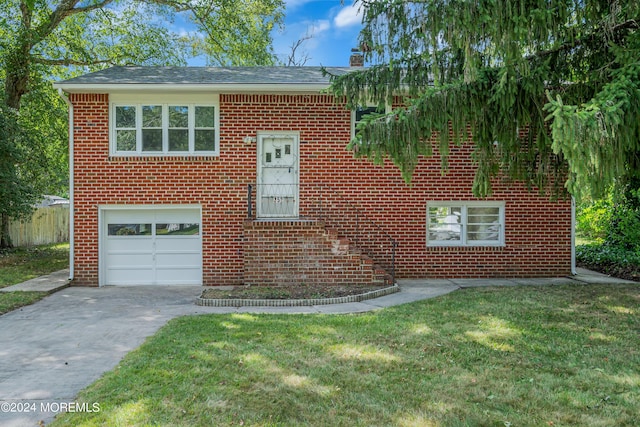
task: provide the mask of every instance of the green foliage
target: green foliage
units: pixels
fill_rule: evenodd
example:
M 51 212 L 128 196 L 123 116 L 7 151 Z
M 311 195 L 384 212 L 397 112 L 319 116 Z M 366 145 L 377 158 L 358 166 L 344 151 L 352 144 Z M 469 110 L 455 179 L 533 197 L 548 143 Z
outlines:
M 614 202 L 611 212 L 611 218 L 608 229 L 607 241 L 609 244 L 622 247 L 631 251 L 640 252 L 640 190 L 637 182 L 623 187 L 619 187 L 613 198 Z
M 609 243 L 595 243 L 576 247 L 576 260 L 579 265 L 610 275 L 617 277 L 638 281 L 640 280 L 640 252 L 637 248 L 633 250 L 623 246 Z
M 611 220 L 613 205 L 611 197 L 607 198 L 580 204 L 577 208 L 576 217 L 576 232 L 581 236 L 593 240 L 601 241 L 606 238 Z
M 617 181 L 637 169 L 640 150 L 640 31 L 640 4 L 636 2 L 602 2 L 598 0 L 539 0 L 523 2 L 485 0 L 472 2 L 429 1 L 361 0 L 364 27 L 359 37 L 367 60 L 375 65 L 367 69 L 332 77 L 332 91 L 353 106 L 371 103 L 396 105 L 390 114 L 363 119 L 358 136 L 350 145 L 357 156 L 365 156 L 379 162 L 388 157 L 400 168 L 405 179 L 409 182 L 420 156 L 439 155 L 446 171 L 450 146 L 472 139 L 475 146 L 474 160 L 478 166 L 473 191 L 478 197 L 492 194 L 492 179 L 502 176 L 527 182 L 531 188 L 563 194 L 564 188 L 579 197 L 581 192 L 589 190 L 594 198 L 600 197 Z
M 143 1 L 115 0 L 94 0 L 81 4 L 59 0 L 52 2 L 37 1 L 23 14 L 24 0 L 0 0 L 3 11 L 0 15 L 0 35 L 5 35 L 0 42 L 0 52 L 28 54 L 33 63 L 56 67 L 52 71 L 54 75 L 69 75 L 69 67 L 76 72 L 101 68 L 107 65 L 185 65 L 188 58 L 203 54 L 211 65 L 270 65 L 276 60 L 271 48 L 271 30 L 283 23 L 283 0 L 250 0 L 239 2 L 228 0 L 181 1 L 175 0 L 149 0 Z M 172 31 L 167 25 L 177 18 L 192 22 L 197 30 L 190 33 Z
M 17 112 L 0 104 L 0 215 L 3 219 L 3 229 L 5 225 L 4 219 L 10 217 L 23 218 L 29 215 L 32 210 L 31 206 L 42 194 L 41 181 L 33 179 L 31 172 L 39 169 L 38 165 L 43 158 L 33 149 L 39 142 L 28 129 L 23 127 Z M 31 162 L 35 162 L 36 167 L 32 167 Z
M 595 243 L 576 247 L 576 257 L 578 261 L 585 264 L 599 266 L 604 269 L 618 266 L 623 267 L 634 265 L 640 269 L 640 252 L 636 251 L 632 251 L 620 246 L 600 243 Z

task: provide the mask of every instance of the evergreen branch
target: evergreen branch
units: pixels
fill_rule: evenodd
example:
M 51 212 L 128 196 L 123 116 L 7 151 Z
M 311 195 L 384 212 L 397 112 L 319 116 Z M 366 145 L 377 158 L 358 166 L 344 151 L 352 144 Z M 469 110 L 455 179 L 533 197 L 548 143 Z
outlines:
M 599 31 L 595 31 L 573 41 L 565 43 L 552 49 L 545 50 L 537 52 L 527 57 L 526 59 L 542 58 L 564 51 L 570 50 L 580 46 L 587 42 L 602 39 L 602 37 Z M 631 19 L 614 26 L 610 31 L 612 33 L 617 33 L 626 29 L 636 29 L 640 28 L 639 20 L 640 22 L 640 17 L 636 19 Z M 600 29 L 601 32 L 604 29 Z

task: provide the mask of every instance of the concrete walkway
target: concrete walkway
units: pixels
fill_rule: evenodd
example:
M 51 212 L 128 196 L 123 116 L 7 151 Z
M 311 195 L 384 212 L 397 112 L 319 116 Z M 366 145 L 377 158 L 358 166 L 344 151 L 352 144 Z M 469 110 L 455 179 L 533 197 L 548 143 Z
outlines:
M 83 288 L 79 287 L 66 287 L 68 272 L 60 272 L 1 290 L 6 291 L 25 290 L 58 291 L 34 304 L 0 316 L 0 426 L 36 426 L 41 421 L 48 423 L 68 403 L 73 403 L 78 392 L 96 380 L 105 372 L 114 368 L 124 355 L 136 348 L 149 336 L 153 334 L 169 320 L 178 316 L 208 313 L 359 313 L 439 296 L 464 287 L 497 285 L 504 286 L 600 283 L 633 283 L 582 270 L 573 278 L 476 280 L 472 279 L 432 280 L 399 280 L 400 292 L 375 299 L 356 303 L 305 307 L 270 307 L 220 308 L 196 306 L 194 300 L 202 291 L 201 287 L 173 287 L 159 286 Z

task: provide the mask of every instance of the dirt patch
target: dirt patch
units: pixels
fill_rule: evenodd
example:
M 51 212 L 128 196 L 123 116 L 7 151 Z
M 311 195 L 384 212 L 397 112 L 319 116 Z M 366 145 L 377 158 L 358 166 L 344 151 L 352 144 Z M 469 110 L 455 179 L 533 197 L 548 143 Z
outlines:
M 203 291 L 201 298 L 206 299 L 273 299 L 277 300 L 296 299 L 306 299 L 335 298 L 362 294 L 387 288 L 389 286 L 353 285 L 344 286 L 330 285 L 283 285 L 279 286 L 236 286 L 231 289 L 225 288 L 223 289 L 212 287 Z

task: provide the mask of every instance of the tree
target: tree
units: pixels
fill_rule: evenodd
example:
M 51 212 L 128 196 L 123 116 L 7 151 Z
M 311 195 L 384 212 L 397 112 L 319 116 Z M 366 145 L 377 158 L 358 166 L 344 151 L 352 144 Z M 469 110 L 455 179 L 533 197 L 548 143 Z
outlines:
M 307 63 L 310 58 L 309 53 L 303 50 L 299 51 L 305 42 L 313 38 L 313 33 L 308 32 L 292 43 L 290 47 L 290 51 L 287 55 L 286 63 L 285 61 L 283 66 L 292 67 L 296 67 L 303 66 Z
M 401 97 L 400 105 L 389 113 L 371 115 L 361 123 L 357 138 L 349 145 L 359 155 L 381 161 L 387 157 L 397 164 L 406 180 L 410 180 L 420 156 L 433 154 L 436 145 L 446 171 L 449 146 L 471 136 L 475 147 L 473 158 L 478 166 L 472 191 L 479 196 L 491 195 L 491 179 L 500 176 L 523 180 L 533 188 L 561 193 L 563 184 L 569 192 L 577 196 L 586 191 L 597 197 L 604 194 L 613 183 L 631 194 L 640 182 L 640 2 L 618 0 L 481 0 L 477 1 L 447 0 L 412 1 L 402 0 L 360 0 L 364 26 L 360 36 L 366 60 L 374 65 L 367 69 L 332 78 L 332 93 L 345 97 L 350 107 L 373 102 L 383 105 L 393 103 L 395 95 Z
M 270 31 L 283 20 L 283 0 L 142 0 L 0 0 L 0 84 L 3 127 L 2 136 L 3 173 L 1 178 L 2 192 L 10 196 L 0 198 L 1 233 L 0 247 L 11 246 L 6 234 L 9 218 L 20 216 L 31 202 L 33 193 L 43 191 L 54 182 L 59 182 L 65 167 L 66 138 L 60 130 L 64 127 L 61 113 L 64 107 L 51 88 L 50 80 L 112 65 L 184 65 L 190 56 L 204 55 L 210 65 L 267 65 L 276 62 L 272 49 Z M 171 31 L 166 24 L 177 18 L 190 20 L 199 32 L 191 34 Z M 39 152 L 38 162 L 26 161 Z M 52 162 L 57 164 L 57 168 L 50 167 Z

